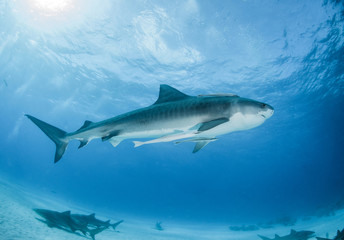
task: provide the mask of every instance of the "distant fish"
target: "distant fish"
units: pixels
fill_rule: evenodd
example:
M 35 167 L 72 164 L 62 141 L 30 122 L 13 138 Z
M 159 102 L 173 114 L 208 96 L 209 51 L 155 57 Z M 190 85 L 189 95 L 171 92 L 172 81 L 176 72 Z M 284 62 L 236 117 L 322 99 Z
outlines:
M 8 86 L 7 81 L 5 80 L 3 80 L 4 83 L 7 88 Z
M 164 230 L 162 226 L 161 227 L 162 222 L 157 222 L 155 226 L 155 229 L 161 231 L 163 231 Z
M 344 228 L 342 231 L 338 230 L 337 229 L 337 234 L 333 239 L 329 239 L 327 235 L 327 238 L 315 237 L 319 240 L 344 240 Z
M 135 147 L 151 143 L 166 142 L 179 140 L 179 142 L 191 141 L 196 143 L 193 152 L 197 152 L 209 143 L 217 139 L 216 136 L 236 131 L 251 129 L 260 125 L 273 115 L 274 110 L 270 105 L 231 94 L 214 94 L 195 96 L 189 96 L 167 85 L 161 85 L 160 90 L 159 97 L 153 105 L 123 114 L 103 121 L 97 122 L 85 121 L 82 127 L 76 131 L 68 133 L 44 122 L 30 115 L 25 115 L 34 123 L 56 144 L 55 163 L 59 161 L 62 157 L 70 140 L 76 139 L 80 141 L 79 148 L 83 147 L 93 139 L 100 138 L 104 141 L 109 140 L 111 144 L 115 147 L 122 141 L 126 139 L 139 138 L 156 138 L 145 142 L 134 141 Z

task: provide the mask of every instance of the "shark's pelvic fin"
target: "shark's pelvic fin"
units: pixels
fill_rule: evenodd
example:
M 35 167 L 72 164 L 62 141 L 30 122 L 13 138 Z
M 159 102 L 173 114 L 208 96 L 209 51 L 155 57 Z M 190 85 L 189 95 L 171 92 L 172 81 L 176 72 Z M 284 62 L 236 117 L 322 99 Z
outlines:
M 62 157 L 66 149 L 68 144 L 68 140 L 65 139 L 67 133 L 64 131 L 51 125 L 40 120 L 30 115 L 25 115 L 44 132 L 56 145 L 56 149 L 54 163 L 58 162 Z
M 121 144 L 119 143 L 123 140 L 115 137 L 113 137 L 109 139 L 109 142 L 113 145 L 111 146 L 115 147 L 119 144 Z
M 159 96 L 157 100 L 154 104 L 158 104 L 175 101 L 182 100 L 190 97 L 192 96 L 187 95 L 172 87 L 168 85 L 164 84 L 162 84 L 161 86 L 160 84 L 160 89 Z
M 220 119 L 216 119 L 206 122 L 202 123 L 199 128 L 198 131 L 201 132 L 211 129 L 219 125 L 229 121 L 229 119 L 227 118 L 218 118 Z

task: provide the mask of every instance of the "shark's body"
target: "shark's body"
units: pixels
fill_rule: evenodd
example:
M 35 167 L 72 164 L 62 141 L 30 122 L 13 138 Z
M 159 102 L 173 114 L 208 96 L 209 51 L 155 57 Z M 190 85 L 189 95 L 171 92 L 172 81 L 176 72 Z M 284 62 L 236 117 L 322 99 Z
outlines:
M 46 223 L 49 227 L 53 228 L 57 228 L 68 232 L 74 233 L 78 230 L 84 234 L 84 235 L 90 230 L 76 223 L 71 217 L 70 211 L 60 212 L 44 209 L 33 209 L 37 214 L 44 218 L 44 220 L 36 218 L 40 221 Z
M 191 96 L 185 94 L 167 85 L 161 85 L 158 99 L 153 105 L 123 114 L 103 121 L 97 122 L 85 121 L 84 125 L 75 132 L 67 133 L 32 116 L 25 115 L 30 119 L 56 143 L 55 163 L 60 160 L 65 151 L 69 141 L 75 139 L 80 140 L 80 148 L 84 146 L 93 139 L 100 138 L 104 141 L 108 140 L 115 148 L 122 140 L 136 138 L 153 138 L 155 139 L 145 142 L 134 141 L 136 147 L 144 144 L 173 141 L 183 139 L 184 140 L 178 142 L 190 141 L 197 142 L 193 152 L 197 152 L 211 141 L 215 141 L 217 136 L 235 131 L 244 130 L 256 127 L 260 125 L 273 114 L 273 109 L 270 105 L 241 97 L 231 94 L 218 94 Z
M 71 218 L 76 222 L 82 225 L 86 225 L 87 227 L 98 228 L 109 228 L 110 226 L 114 229 L 112 230 L 116 230 L 116 227 L 124 221 L 122 220 L 121 220 L 112 224 L 111 222 L 110 224 L 110 220 L 104 221 L 100 220 L 95 217 L 95 214 L 86 215 L 80 214 L 71 214 Z
M 280 236 L 276 234 L 274 239 L 269 238 L 259 235 L 258 236 L 264 240 L 306 240 L 310 238 L 314 237 L 314 232 L 312 231 L 299 231 L 291 230 L 290 234 L 285 236 Z

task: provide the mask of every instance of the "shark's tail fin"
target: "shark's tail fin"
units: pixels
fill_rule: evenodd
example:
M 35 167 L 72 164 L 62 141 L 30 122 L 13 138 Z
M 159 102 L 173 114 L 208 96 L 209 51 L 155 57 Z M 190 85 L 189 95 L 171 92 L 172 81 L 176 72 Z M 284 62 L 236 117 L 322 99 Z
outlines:
M 125 220 L 121 220 L 113 224 L 111 224 L 111 225 L 114 231 L 115 230 L 117 229 L 115 228 Z
M 26 115 L 29 119 L 39 127 L 56 145 L 56 149 L 54 163 L 58 162 L 62 157 L 65 151 L 68 144 L 68 140 L 65 139 L 66 133 L 66 132 L 49 124 L 42 121 L 30 115 Z

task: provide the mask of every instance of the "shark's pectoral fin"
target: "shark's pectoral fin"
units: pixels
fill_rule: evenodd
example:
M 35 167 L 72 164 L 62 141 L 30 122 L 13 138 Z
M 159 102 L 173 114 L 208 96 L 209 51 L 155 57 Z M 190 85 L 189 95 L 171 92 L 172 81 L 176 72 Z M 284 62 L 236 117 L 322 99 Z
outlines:
M 229 121 L 229 119 L 227 118 L 218 118 L 220 119 L 215 119 L 207 122 L 201 123 L 200 127 L 198 129 L 199 132 L 202 132 L 213 128 L 219 125 Z
M 196 142 L 195 146 L 193 150 L 193 153 L 195 153 L 202 149 L 204 147 L 210 142 L 212 141 L 210 140 L 202 140 L 204 141 L 200 141 Z

